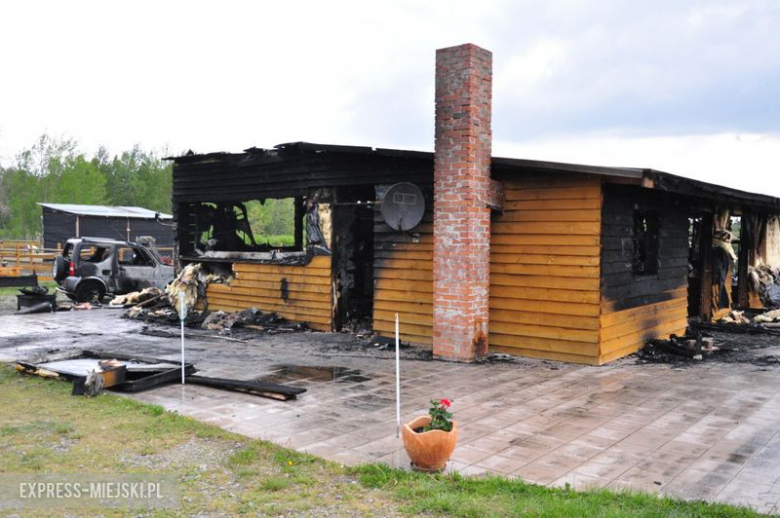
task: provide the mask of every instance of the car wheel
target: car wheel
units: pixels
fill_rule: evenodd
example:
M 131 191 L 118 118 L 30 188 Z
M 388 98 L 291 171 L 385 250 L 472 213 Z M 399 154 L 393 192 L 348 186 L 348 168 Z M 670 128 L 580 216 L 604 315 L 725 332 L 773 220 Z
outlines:
M 100 283 L 92 281 L 87 282 L 83 282 L 78 285 L 75 292 L 75 300 L 78 302 L 96 302 L 100 303 L 105 295 L 105 288 Z
M 54 258 L 52 270 L 52 276 L 55 281 L 59 283 L 68 276 L 68 265 L 66 259 L 61 255 L 59 255 Z

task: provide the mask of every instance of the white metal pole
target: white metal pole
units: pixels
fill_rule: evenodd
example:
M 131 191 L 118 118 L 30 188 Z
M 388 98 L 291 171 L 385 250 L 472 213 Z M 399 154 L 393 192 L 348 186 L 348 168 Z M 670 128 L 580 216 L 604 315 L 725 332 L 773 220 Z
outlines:
M 179 294 L 179 312 L 181 328 L 181 384 L 184 385 L 185 383 L 185 325 L 184 327 L 187 311 L 186 313 L 185 295 L 182 291 Z
M 185 339 L 184 320 L 181 320 L 181 384 L 184 385 L 185 383 Z
M 399 314 L 395 313 L 395 344 L 396 366 L 396 403 L 397 425 L 397 438 L 400 437 L 401 415 L 400 407 L 401 409 L 400 376 L 400 349 Z

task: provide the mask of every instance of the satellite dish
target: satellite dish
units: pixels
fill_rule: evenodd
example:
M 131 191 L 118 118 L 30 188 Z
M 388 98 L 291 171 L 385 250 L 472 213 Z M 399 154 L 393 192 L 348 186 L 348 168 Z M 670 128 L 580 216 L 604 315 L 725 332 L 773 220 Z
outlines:
M 406 231 L 410 230 L 419 224 L 423 217 L 425 210 L 425 202 L 422 191 L 414 184 L 405 182 L 394 184 L 389 188 L 384 197 L 381 206 L 381 213 L 384 220 L 391 228 L 395 230 Z

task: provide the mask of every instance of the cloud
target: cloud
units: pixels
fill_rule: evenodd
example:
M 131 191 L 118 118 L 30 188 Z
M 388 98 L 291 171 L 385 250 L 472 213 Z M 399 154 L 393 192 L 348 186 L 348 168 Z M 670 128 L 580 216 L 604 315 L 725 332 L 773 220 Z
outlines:
M 505 36 L 518 31 L 512 55 L 497 54 L 496 126 L 497 130 L 521 137 L 533 137 L 539 135 L 614 130 L 636 135 L 660 135 L 731 131 L 740 132 L 780 132 L 780 100 L 775 93 L 780 82 L 780 55 L 777 51 L 777 33 L 780 28 L 780 3 L 760 1 L 734 3 L 719 1 L 655 2 L 651 5 L 606 0 L 599 2 L 568 2 L 566 13 L 559 9 L 547 14 L 531 13 L 531 23 L 502 29 Z M 521 20 L 528 7 L 521 4 L 506 18 Z M 532 70 L 525 76 L 516 70 L 521 62 Z M 543 56 L 535 61 L 522 57 L 535 55 Z M 528 76 L 538 79 L 529 85 Z
M 434 49 L 469 41 L 494 51 L 494 133 L 497 149 L 505 144 L 515 157 L 536 150 L 562 153 L 557 159 L 581 156 L 594 163 L 610 163 L 615 155 L 643 165 L 684 173 L 690 163 L 709 163 L 713 169 L 737 156 L 744 162 L 751 151 L 766 157 L 766 148 L 722 143 L 737 134 L 773 142 L 780 133 L 780 53 L 776 47 L 780 24 L 780 3 L 774 0 L 657 0 L 651 4 L 613 0 L 575 0 L 411 1 L 256 2 L 229 0 L 216 4 L 205 0 L 127 3 L 42 1 L 0 3 L 0 18 L 12 21 L 0 33 L 0 58 L 4 78 L 0 100 L 0 162 L 6 163 L 44 132 L 78 138 L 88 151 L 103 144 L 116 153 L 137 143 L 149 148 L 167 146 L 174 153 L 191 148 L 200 152 L 234 150 L 298 140 L 431 150 L 433 146 Z M 569 151 L 591 144 L 592 154 L 573 154 Z M 762 171 L 776 173 L 776 166 L 762 159 Z M 657 153 L 645 155 L 645 145 Z
M 757 192 L 780 197 L 780 176 L 777 171 L 780 160 L 780 136 L 724 133 L 712 135 L 688 135 L 669 137 L 622 137 L 596 134 L 558 139 L 548 139 L 530 140 L 520 143 L 513 141 L 495 141 L 493 155 L 563 162 L 622 167 L 650 168 L 751 192 Z

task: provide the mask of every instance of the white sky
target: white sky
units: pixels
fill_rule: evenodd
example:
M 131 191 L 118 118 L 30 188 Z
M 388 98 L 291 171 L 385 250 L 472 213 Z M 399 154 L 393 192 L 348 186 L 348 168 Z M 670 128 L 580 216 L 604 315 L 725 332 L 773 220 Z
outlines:
M 0 164 L 9 165 L 21 149 L 31 146 L 42 133 L 76 138 L 88 153 L 103 145 L 116 154 L 137 144 L 177 154 L 192 148 L 195 152 L 232 151 L 296 141 L 433 150 L 433 84 L 435 48 L 470 42 L 494 51 L 494 155 L 609 165 L 648 167 L 780 197 L 780 2 L 773 0 L 658 0 L 650 3 L 615 0 L 501 1 L 250 1 L 3 1 L 0 6 Z

